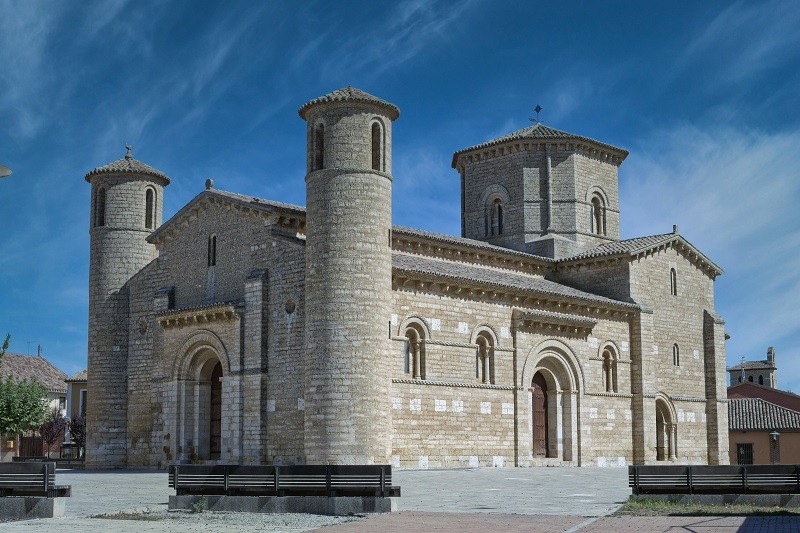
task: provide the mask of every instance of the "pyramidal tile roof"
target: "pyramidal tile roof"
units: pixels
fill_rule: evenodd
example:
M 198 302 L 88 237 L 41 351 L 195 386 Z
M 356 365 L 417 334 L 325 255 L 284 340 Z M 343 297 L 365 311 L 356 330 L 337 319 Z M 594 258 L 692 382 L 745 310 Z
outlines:
M 304 119 L 306 118 L 306 112 L 312 107 L 318 104 L 333 102 L 365 102 L 377 104 L 385 108 L 388 112 L 387 116 L 392 120 L 399 118 L 399 110 L 395 105 L 359 89 L 351 86 L 347 86 L 311 100 L 301 106 L 298 112 L 300 116 Z
M 26 379 L 28 380 L 35 379 L 44 385 L 48 392 L 55 393 L 66 393 L 66 388 L 65 379 L 67 378 L 66 374 L 57 368 L 42 356 L 11 353 L 6 353 L 0 361 L 0 376 L 20 380 Z
M 745 431 L 752 430 L 800 430 L 800 412 L 783 407 L 759 398 L 733 398 L 728 401 L 729 413 L 729 429 Z
M 623 159 L 630 153 L 627 150 L 580 135 L 575 134 L 556 129 L 538 122 L 535 124 L 512 132 L 502 136 L 455 152 L 453 158 L 453 167 L 455 168 L 456 161 L 459 155 L 468 152 L 511 141 L 526 139 L 551 140 L 577 140 L 591 143 L 614 152 Z
M 102 174 L 130 173 L 147 175 L 162 179 L 167 185 L 171 179 L 164 173 L 132 157 L 131 147 L 126 145 L 127 153 L 123 158 L 106 164 L 96 168 L 87 173 L 85 177 L 86 181 L 90 181 L 91 177 Z

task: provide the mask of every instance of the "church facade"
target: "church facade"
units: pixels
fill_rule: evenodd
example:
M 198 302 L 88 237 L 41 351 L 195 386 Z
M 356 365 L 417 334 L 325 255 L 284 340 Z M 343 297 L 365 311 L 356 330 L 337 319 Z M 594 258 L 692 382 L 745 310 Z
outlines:
M 307 126 L 306 208 L 216 189 L 209 179 L 204 190 L 162 225 L 163 198 L 169 177 L 128 154 L 85 175 L 91 186 L 88 434 L 87 467 L 162 467 L 173 462 L 267 464 L 386 464 L 412 468 L 560 464 L 598 466 L 663 462 L 725 464 L 728 460 L 724 323 L 714 309 L 714 280 L 723 271 L 676 231 L 620 241 L 618 169 L 628 154 L 624 149 L 538 124 L 454 153 L 452 165 L 461 180 L 462 235 L 457 237 L 392 225 L 392 123 L 400 114 L 395 105 L 349 86 L 305 103 L 299 111 Z

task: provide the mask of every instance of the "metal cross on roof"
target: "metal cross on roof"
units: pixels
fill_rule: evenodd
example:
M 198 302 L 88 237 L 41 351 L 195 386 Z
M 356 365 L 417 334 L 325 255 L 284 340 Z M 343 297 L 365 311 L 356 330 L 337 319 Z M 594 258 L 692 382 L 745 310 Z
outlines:
M 539 123 L 539 114 L 542 110 L 542 108 L 541 106 L 537 104 L 537 105 L 534 109 L 534 110 L 536 113 L 536 118 L 529 118 L 530 121 L 534 122 Z

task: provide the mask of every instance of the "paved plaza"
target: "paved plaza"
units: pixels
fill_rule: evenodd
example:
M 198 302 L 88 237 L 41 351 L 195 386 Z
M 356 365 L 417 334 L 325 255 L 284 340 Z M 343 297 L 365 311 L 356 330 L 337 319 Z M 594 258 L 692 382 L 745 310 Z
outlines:
M 398 500 L 400 512 L 366 517 L 329 517 L 310 515 L 260 515 L 245 513 L 167 513 L 166 506 L 170 493 L 166 473 L 121 471 L 105 472 L 58 471 L 58 484 L 71 484 L 73 496 L 67 500 L 65 518 L 38 520 L 0 524 L 0 531 L 79 533 L 92 532 L 180 532 L 319 531 L 323 533 L 451 532 L 476 531 L 532 532 L 683 531 L 709 532 L 748 531 L 791 531 L 800 533 L 800 517 L 607 517 L 626 500 L 631 491 L 627 486 L 627 468 L 566 468 L 487 468 L 456 470 L 400 470 L 394 472 L 394 483 L 401 485 L 403 496 Z M 92 517 L 112 514 L 127 511 L 147 520 L 125 520 Z

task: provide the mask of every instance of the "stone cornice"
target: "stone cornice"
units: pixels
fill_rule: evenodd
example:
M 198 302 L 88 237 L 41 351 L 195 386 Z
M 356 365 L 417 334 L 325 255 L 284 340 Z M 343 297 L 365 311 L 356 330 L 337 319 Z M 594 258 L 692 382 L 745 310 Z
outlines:
M 228 322 L 235 321 L 238 317 L 235 307 L 229 303 L 224 303 L 176 310 L 171 310 L 157 315 L 156 318 L 162 328 L 167 329 L 219 322 Z
M 538 152 L 545 153 L 549 144 L 551 153 L 566 152 L 576 153 L 619 166 L 628 155 L 627 151 L 587 139 L 565 137 L 560 139 L 515 139 L 491 141 L 475 147 L 457 152 L 453 155 L 452 167 L 459 170 L 462 166 L 521 152 Z
M 445 381 L 427 380 L 403 379 L 392 379 L 392 383 L 397 384 L 409 384 L 414 385 L 437 386 L 444 387 L 467 388 L 487 389 L 500 390 L 513 390 L 516 388 L 512 386 L 506 386 L 486 384 L 454 382 Z
M 524 311 L 519 309 L 515 309 L 512 316 L 513 319 L 518 326 L 525 329 L 542 329 L 556 331 L 563 333 L 566 332 L 579 337 L 587 337 L 598 323 L 596 319 L 578 315 L 574 315 L 537 309 Z

